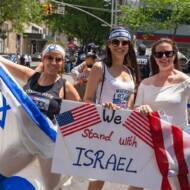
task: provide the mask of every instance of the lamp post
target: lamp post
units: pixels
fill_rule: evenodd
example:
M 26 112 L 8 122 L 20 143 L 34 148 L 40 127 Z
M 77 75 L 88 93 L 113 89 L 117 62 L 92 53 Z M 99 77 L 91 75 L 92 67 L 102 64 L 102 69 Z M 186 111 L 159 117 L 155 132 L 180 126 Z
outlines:
M 117 11 L 117 0 L 115 0 L 115 11 L 114 9 L 115 17 L 115 21 L 114 22 L 116 26 L 117 24 L 117 15 L 118 17 L 117 13 L 118 9 Z
M 112 0 L 111 3 L 111 27 L 113 27 L 114 23 L 114 1 L 116 0 Z
M 111 3 L 111 27 L 115 26 L 116 24 L 117 26 L 117 0 L 112 0 Z

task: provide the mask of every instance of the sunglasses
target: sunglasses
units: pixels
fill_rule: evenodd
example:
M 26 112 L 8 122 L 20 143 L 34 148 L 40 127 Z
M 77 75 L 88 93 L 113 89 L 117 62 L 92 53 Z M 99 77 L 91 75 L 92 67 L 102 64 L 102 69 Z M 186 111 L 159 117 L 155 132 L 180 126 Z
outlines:
M 91 64 L 87 65 L 87 68 L 92 68 L 93 66 L 94 65 Z
M 167 58 L 172 57 L 176 54 L 175 53 L 172 49 L 172 51 L 164 51 L 154 52 L 154 57 L 158 58 L 158 59 L 163 57 L 165 55 Z
M 53 62 L 55 60 L 56 63 L 58 63 L 64 60 L 63 59 L 62 57 L 56 57 L 50 56 L 46 56 L 46 59 L 49 61 Z
M 128 46 L 130 43 L 131 42 L 127 40 L 123 40 L 113 39 L 111 42 L 111 44 L 115 47 L 119 46 L 121 44 L 123 46 Z

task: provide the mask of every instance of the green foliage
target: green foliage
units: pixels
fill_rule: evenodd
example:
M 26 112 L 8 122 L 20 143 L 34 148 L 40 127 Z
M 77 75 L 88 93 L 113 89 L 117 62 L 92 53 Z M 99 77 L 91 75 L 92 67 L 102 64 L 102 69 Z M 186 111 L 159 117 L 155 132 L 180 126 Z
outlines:
M 27 23 L 31 22 L 38 23 L 42 21 L 42 9 L 40 3 L 35 0 L 5 0 L 3 1 L 1 0 L 0 13 L 0 25 L 9 20 L 10 21 L 12 22 L 16 31 L 21 32 L 23 31 L 24 24 Z
M 82 44 L 85 44 L 90 42 L 94 42 L 100 44 L 100 45 L 104 43 L 110 29 L 109 27 L 102 26 L 102 22 L 91 16 L 76 9 L 66 6 L 65 9 L 65 13 L 64 15 L 60 15 L 56 14 L 46 17 L 47 18 L 47 22 L 51 29 L 56 32 L 60 32 L 60 33 L 64 31 L 68 35 L 76 37 L 80 40 Z M 66 0 L 64 2 L 66 3 L 83 6 L 95 7 L 100 8 L 104 8 L 105 1 L 100 0 Z M 111 13 L 109 12 L 93 10 L 89 9 L 81 8 L 93 14 L 110 23 Z
M 154 32 L 161 29 L 174 29 L 174 36 L 176 31 L 179 24 L 190 24 L 190 1 L 188 0 L 145 0 L 141 1 L 142 5 L 143 6 L 136 7 L 131 4 L 121 7 L 122 13 L 122 15 L 120 21 L 122 24 L 126 25 L 134 32 L 138 31 L 142 31 L 146 33 L 149 33 Z

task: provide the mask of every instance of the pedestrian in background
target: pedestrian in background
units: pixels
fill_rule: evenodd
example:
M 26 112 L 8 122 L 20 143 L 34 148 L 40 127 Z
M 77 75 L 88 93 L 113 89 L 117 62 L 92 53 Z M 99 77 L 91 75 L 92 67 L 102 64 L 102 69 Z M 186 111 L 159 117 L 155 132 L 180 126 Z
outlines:
M 21 55 L 20 60 L 20 65 L 26 66 L 24 65 L 26 65 L 25 60 L 25 59 L 24 55 Z
M 21 57 L 19 53 L 16 54 L 17 64 L 20 64 L 20 57 Z
M 64 79 L 62 77 L 64 65 L 65 52 L 63 48 L 59 45 L 55 44 L 50 44 L 42 51 L 42 61 L 41 66 L 37 69 L 40 69 L 40 72 L 37 71 L 22 65 L 14 64 L 10 61 L 0 56 L 0 64 L 2 64 L 18 79 L 25 82 L 24 89 L 27 93 L 37 105 L 42 113 L 48 117 L 54 123 L 54 116 L 59 113 L 62 99 L 65 99 L 79 101 L 80 97 L 72 84 Z M 53 154 L 52 150 L 48 150 L 52 153 L 51 158 L 45 158 L 41 157 L 41 150 L 30 140 L 31 136 L 27 137 L 25 131 L 21 135 L 24 145 L 16 144 L 8 150 L 5 154 L 5 158 L 13 152 L 18 147 L 23 147 L 22 156 L 16 154 L 11 156 L 12 157 L 8 156 L 9 160 L 5 159 L 0 159 L 0 166 L 3 173 L 7 176 L 13 175 L 25 167 L 29 164 L 38 156 L 43 177 L 46 183 L 45 190 L 51 190 L 55 188 L 58 183 L 61 175 L 51 173 L 51 166 Z M 40 152 L 37 155 L 36 152 Z M 48 148 L 48 141 L 47 146 Z
M 92 53 L 93 52 L 88 52 L 86 56 L 84 61 L 79 65 L 74 67 L 71 71 L 72 75 L 73 78 L 75 83 L 75 87 L 77 90 L 81 98 L 82 99 L 83 99 L 85 91 L 88 78 L 90 72 L 95 62 L 97 57 L 96 54 Z
M 29 66 L 30 67 L 31 67 L 32 59 L 31 55 L 29 53 L 28 58 L 28 60 L 29 64 L 28 62 Z
M 154 43 L 152 47 L 151 55 L 150 60 L 152 71 L 153 76 L 146 79 L 142 81 L 139 87 L 136 99 L 135 106 L 137 110 L 141 113 L 145 115 L 149 115 L 153 111 L 157 111 L 168 116 L 168 120 L 173 124 L 181 128 L 186 131 L 190 131 L 190 127 L 188 126 L 187 107 L 187 99 L 190 98 L 190 77 L 180 71 L 179 70 L 178 53 L 177 55 L 178 50 L 176 44 L 171 39 L 163 38 Z M 141 190 L 144 188 L 130 187 L 129 186 L 128 190 Z
M 146 54 L 146 45 L 142 44 L 140 44 L 137 49 L 137 62 L 139 66 L 140 72 L 141 80 L 150 76 L 150 71 L 149 58 Z
M 93 102 L 95 94 L 96 96 L 96 104 L 106 104 L 110 108 L 122 108 L 126 109 L 128 108 L 132 109 L 134 104 L 134 99 L 136 83 L 140 82 L 139 81 L 139 75 L 137 62 L 135 53 L 134 48 L 131 42 L 131 36 L 129 32 L 125 28 L 121 27 L 117 27 L 112 30 L 107 41 L 106 46 L 106 56 L 104 62 L 96 62 L 93 67 L 88 78 L 87 86 L 84 98 L 84 102 Z M 103 188 L 104 182 L 95 180 L 97 181 L 91 181 L 89 184 L 88 190 L 99 190 Z

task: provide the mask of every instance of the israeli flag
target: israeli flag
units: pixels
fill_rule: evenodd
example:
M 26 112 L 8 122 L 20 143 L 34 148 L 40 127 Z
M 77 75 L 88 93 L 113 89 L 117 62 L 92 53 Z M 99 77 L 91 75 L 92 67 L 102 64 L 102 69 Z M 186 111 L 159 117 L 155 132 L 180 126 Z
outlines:
M 37 166 L 30 159 L 36 156 L 40 156 L 44 159 L 52 158 L 55 141 L 57 132 L 55 126 L 42 114 L 38 108 L 22 89 L 18 83 L 14 79 L 4 66 L 0 65 L 0 190 L 41 190 L 45 190 L 44 180 L 42 175 Z M 26 167 L 29 162 L 31 162 L 30 166 Z

